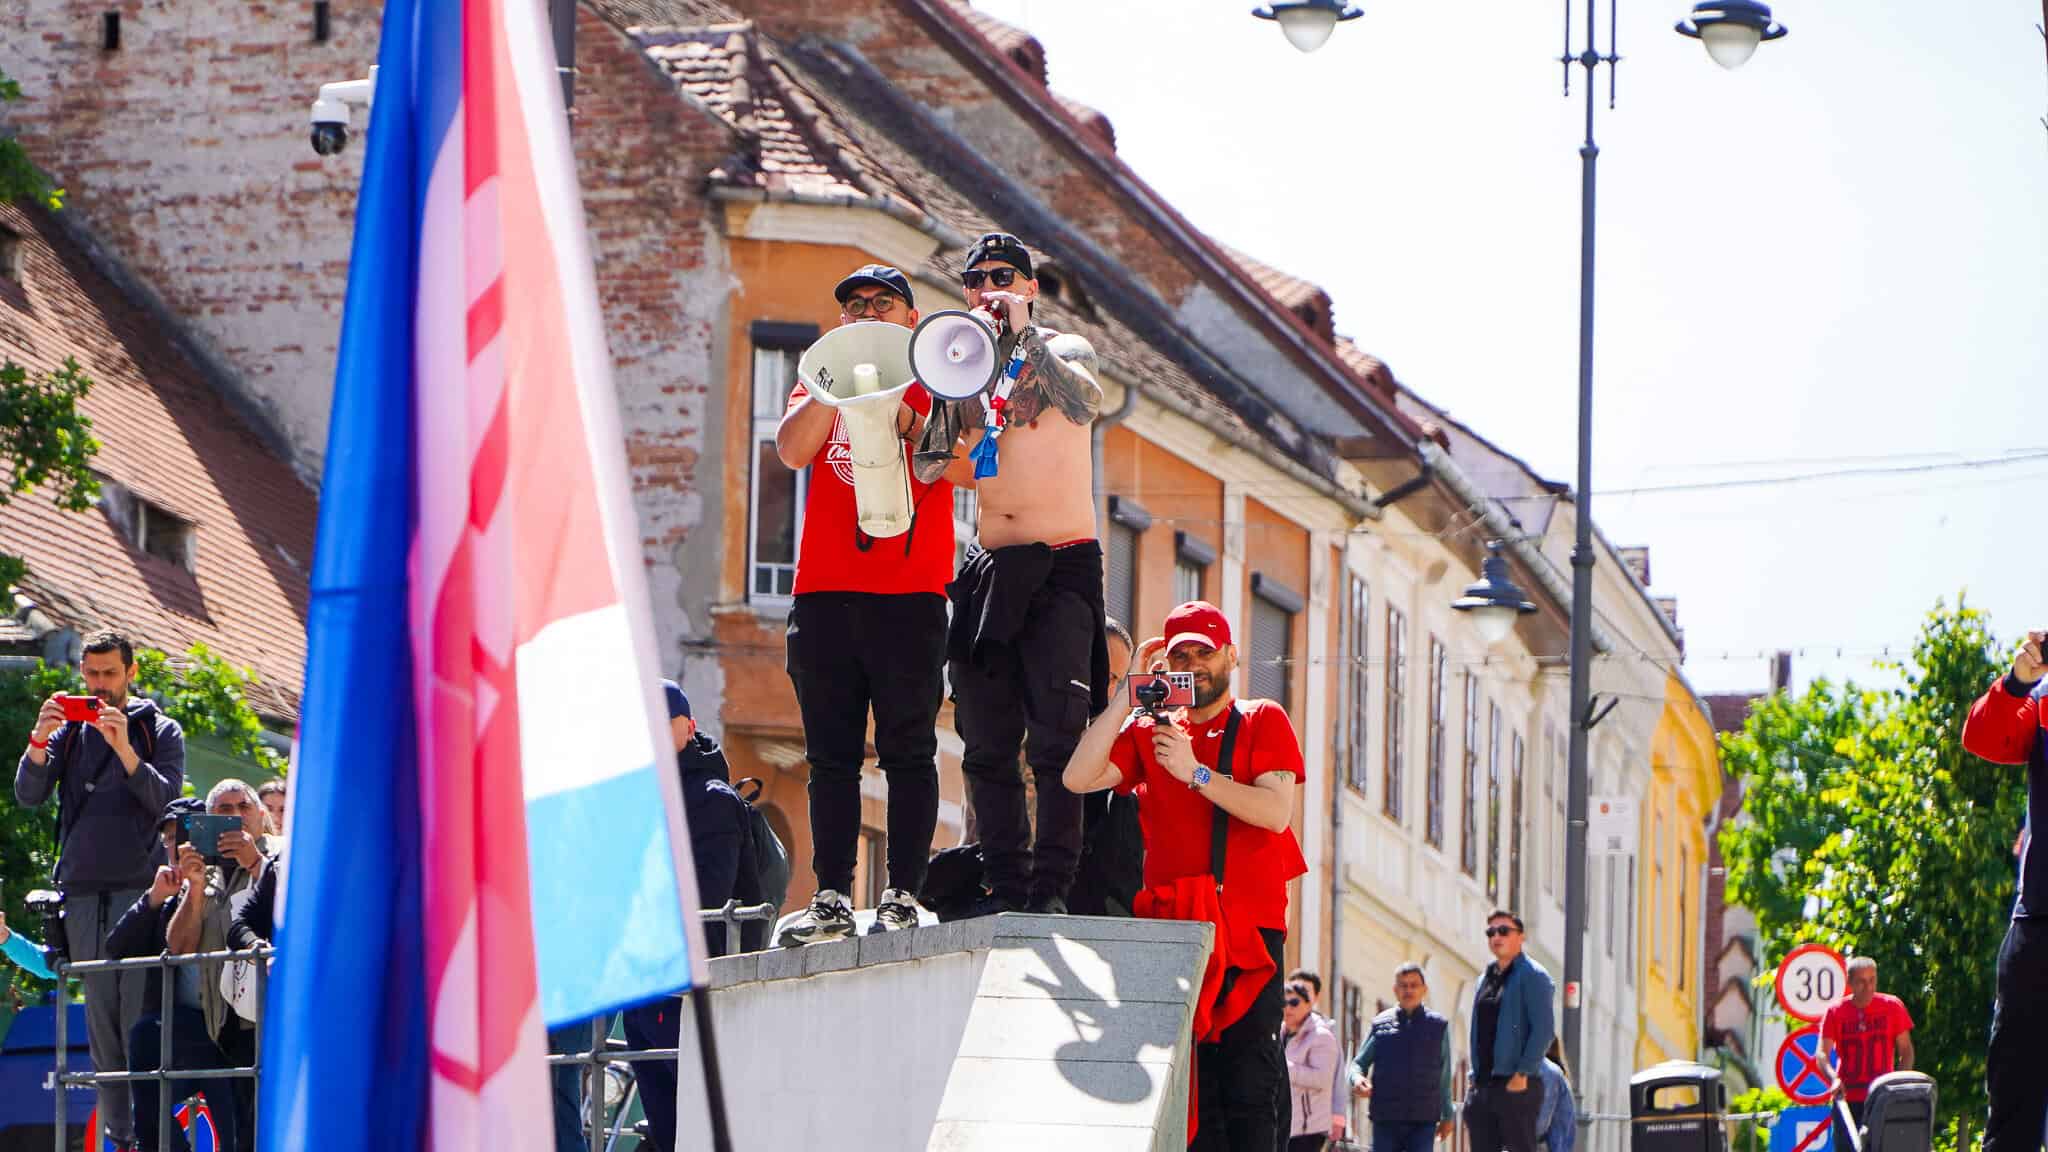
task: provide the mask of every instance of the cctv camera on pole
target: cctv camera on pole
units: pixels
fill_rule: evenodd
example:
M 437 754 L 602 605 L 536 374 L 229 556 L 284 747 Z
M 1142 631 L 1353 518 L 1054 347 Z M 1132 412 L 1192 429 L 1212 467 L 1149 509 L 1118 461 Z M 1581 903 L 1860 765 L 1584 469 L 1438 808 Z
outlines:
M 372 65 L 368 78 L 323 84 L 311 109 L 311 141 L 314 151 L 321 156 L 337 155 L 347 147 L 352 105 L 360 105 L 368 108 L 373 106 L 377 67 Z

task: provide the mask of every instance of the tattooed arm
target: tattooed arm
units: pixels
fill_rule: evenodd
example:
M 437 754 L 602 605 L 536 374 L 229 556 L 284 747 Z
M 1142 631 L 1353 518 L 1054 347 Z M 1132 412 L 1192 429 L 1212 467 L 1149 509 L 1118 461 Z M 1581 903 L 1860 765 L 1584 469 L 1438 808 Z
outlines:
M 1047 334 L 1034 326 L 1025 330 L 1019 341 L 1025 352 L 1025 367 L 1012 393 L 1009 419 L 1026 424 L 1032 423 L 1048 408 L 1056 408 L 1068 421 L 1085 427 L 1097 417 L 1103 393 L 1095 378 L 1096 354 L 1086 339 L 1070 334 Z

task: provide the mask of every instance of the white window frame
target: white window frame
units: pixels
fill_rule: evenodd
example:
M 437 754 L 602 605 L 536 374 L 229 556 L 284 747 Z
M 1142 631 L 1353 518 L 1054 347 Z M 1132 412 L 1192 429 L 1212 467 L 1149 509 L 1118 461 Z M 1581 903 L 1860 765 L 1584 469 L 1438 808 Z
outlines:
M 761 444 L 773 443 L 792 388 L 796 386 L 797 350 L 782 345 L 758 342 L 754 343 L 749 404 L 751 435 L 748 447 L 749 490 L 747 513 L 747 551 L 745 599 L 755 609 L 786 613 L 792 604 L 795 573 L 801 561 L 801 546 L 810 469 L 795 470 L 793 523 L 794 559 L 791 564 L 759 563 L 759 506 L 761 494 Z M 783 363 L 776 370 L 782 382 L 779 388 L 780 401 L 771 416 L 763 395 L 764 378 L 770 356 Z M 765 568 L 779 574 L 786 568 L 790 583 L 791 593 L 758 592 L 760 571 Z

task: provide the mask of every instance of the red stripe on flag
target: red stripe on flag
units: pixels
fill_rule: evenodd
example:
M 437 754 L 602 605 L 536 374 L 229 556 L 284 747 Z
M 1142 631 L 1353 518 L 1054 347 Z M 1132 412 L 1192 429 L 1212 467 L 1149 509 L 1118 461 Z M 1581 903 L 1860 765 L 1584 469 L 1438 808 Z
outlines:
M 503 325 L 504 317 L 504 281 L 501 273 L 485 289 L 467 311 L 467 354 L 473 360 L 497 336 Z

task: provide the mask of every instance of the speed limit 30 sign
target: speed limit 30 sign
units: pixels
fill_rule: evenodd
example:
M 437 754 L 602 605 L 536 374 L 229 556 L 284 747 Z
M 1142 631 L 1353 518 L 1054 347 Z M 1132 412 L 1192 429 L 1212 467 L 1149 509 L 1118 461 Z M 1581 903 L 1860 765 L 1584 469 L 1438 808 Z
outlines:
M 1808 943 L 1794 949 L 1784 957 L 1776 973 L 1776 994 L 1781 1007 L 1793 1018 L 1810 1023 L 1819 1021 L 1829 1008 L 1842 999 L 1846 993 L 1846 968 L 1842 957 L 1832 949 L 1818 943 Z

